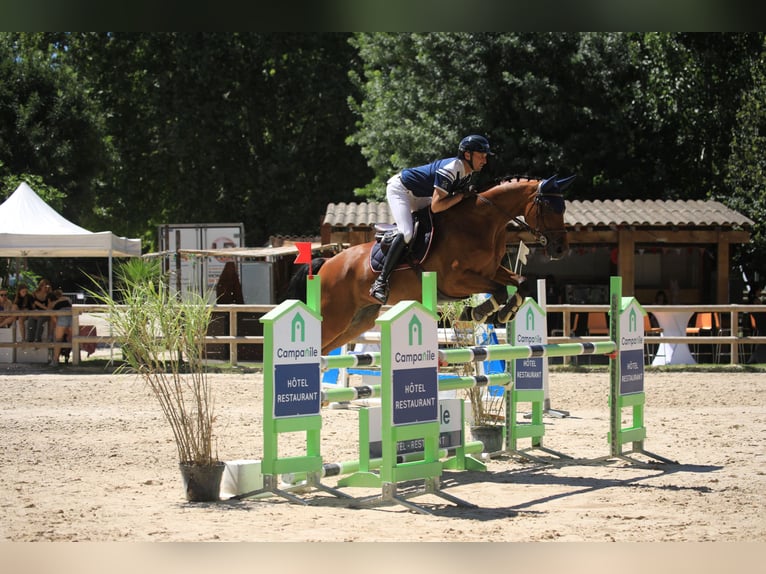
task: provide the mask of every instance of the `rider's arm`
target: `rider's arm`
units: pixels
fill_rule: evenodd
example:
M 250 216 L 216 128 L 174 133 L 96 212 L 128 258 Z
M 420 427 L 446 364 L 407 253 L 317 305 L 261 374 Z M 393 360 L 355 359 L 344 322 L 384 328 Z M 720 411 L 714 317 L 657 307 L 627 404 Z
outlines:
M 462 193 L 450 194 L 438 188 L 434 188 L 431 203 L 431 211 L 434 213 L 444 211 L 462 200 L 464 196 Z

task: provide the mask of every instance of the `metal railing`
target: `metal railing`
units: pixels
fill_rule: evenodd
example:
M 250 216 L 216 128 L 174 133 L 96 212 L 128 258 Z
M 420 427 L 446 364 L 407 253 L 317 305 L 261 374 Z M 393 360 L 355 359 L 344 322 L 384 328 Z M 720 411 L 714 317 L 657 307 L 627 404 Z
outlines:
M 717 333 L 710 335 L 691 335 L 671 336 L 665 335 L 645 335 L 645 345 L 676 344 L 709 345 L 717 346 L 721 351 L 719 358 L 728 355 L 728 364 L 737 364 L 757 345 L 766 345 L 766 333 L 753 335 L 749 329 L 740 327 L 740 314 L 766 313 L 766 305 L 648 305 L 643 308 L 648 312 L 685 312 L 691 314 L 699 312 L 717 313 L 723 326 Z M 71 348 L 73 365 L 80 363 L 80 353 L 85 345 L 119 346 L 119 339 L 109 331 L 108 308 L 103 305 L 73 305 L 71 312 L 72 318 L 72 340 L 64 342 L 47 341 L 27 343 L 17 329 L 18 320 L 9 330 L 13 335 L 10 341 L 0 341 L 0 348 L 12 348 L 14 354 L 12 362 L 16 362 L 16 351 L 20 349 L 44 348 L 49 350 L 54 347 Z M 215 344 L 228 346 L 228 362 L 233 365 L 239 364 L 238 345 L 250 345 L 263 346 L 264 340 L 263 335 L 247 335 L 237 333 L 240 314 L 262 315 L 272 310 L 275 305 L 215 305 L 211 310 L 219 317 L 223 314 L 228 317 L 228 334 L 206 335 L 205 340 L 207 345 Z M 607 336 L 578 335 L 572 331 L 572 318 L 574 314 L 609 311 L 609 305 L 549 305 L 545 308 L 549 318 L 554 314 L 561 314 L 562 326 L 561 333 L 548 336 L 548 343 L 559 343 L 608 340 Z M 69 315 L 69 311 L 0 311 L 0 317 L 36 317 Z M 95 318 L 103 331 L 95 335 L 80 334 L 80 327 L 93 323 Z M 373 342 L 375 338 L 374 333 L 359 337 L 359 341 Z

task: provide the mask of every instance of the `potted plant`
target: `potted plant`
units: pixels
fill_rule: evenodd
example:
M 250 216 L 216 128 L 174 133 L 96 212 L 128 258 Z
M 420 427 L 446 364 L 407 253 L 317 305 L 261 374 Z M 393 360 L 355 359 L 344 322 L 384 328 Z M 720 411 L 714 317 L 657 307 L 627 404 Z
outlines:
M 505 402 L 504 395 L 497 393 L 492 393 L 493 389 L 486 386 L 474 386 L 466 390 L 466 398 L 470 405 L 471 420 L 470 429 L 473 439 L 481 441 L 484 445 L 484 453 L 496 452 L 502 449 L 505 418 Z M 458 320 L 462 313 L 464 308 L 471 303 L 470 299 L 448 302 L 440 306 L 440 320 L 446 327 L 451 326 L 455 336 L 454 342 L 456 346 L 461 347 L 472 346 L 476 344 L 477 330 L 484 327 L 471 321 L 462 321 Z M 454 371 L 461 376 L 472 376 L 478 374 L 478 363 L 466 363 L 461 365 L 454 365 Z
M 205 339 L 212 310 L 205 295 L 188 291 L 181 297 L 171 293 L 162 273 L 159 260 L 132 259 L 118 267 L 115 273 L 117 288 L 114 296 L 103 291 L 92 291 L 91 295 L 100 303 L 108 307 L 110 323 L 121 345 L 124 362 L 118 369 L 139 374 L 158 402 L 175 440 L 187 501 L 218 501 L 221 478 L 225 464 L 216 457 L 213 427 L 216 419 L 212 392 L 204 362 Z

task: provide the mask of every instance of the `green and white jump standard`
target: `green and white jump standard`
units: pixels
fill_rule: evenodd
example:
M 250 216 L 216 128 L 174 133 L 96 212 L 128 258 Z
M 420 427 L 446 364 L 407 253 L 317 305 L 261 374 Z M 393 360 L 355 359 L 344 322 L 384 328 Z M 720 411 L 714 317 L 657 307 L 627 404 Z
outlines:
M 646 312 L 634 297 L 622 297 L 622 278 L 618 276 L 610 279 L 610 334 L 612 339 L 618 343 L 618 353 L 610 355 L 610 430 L 608 437 L 610 444 L 610 457 L 619 458 L 638 466 L 652 466 L 628 455 L 632 453 L 642 454 L 656 461 L 671 464 L 679 463 L 645 450 L 646 429 L 644 425 L 644 407 L 645 403 L 644 380 L 644 327 L 643 317 Z M 623 409 L 630 409 L 632 413 L 630 425 L 626 427 L 622 426 Z M 624 446 L 627 442 L 632 444 L 629 451 L 625 451 Z
M 426 273 L 423 277 L 423 299 L 430 307 L 415 301 L 401 301 L 377 319 L 381 329 L 381 464 L 377 473 L 361 470 L 339 480 L 338 486 L 382 487 L 381 495 L 356 500 L 361 504 L 372 502 L 395 502 L 420 513 L 431 514 L 427 509 L 408 500 L 422 494 L 433 494 L 461 506 L 472 507 L 476 506 L 440 490 L 440 478 L 443 466 L 439 456 L 440 427 L 439 414 L 438 347 L 436 309 L 436 283 L 434 274 Z M 401 462 L 397 459 L 399 445 L 416 440 L 422 447 L 423 456 L 421 460 Z M 397 491 L 399 482 L 424 479 L 425 489 L 401 495 Z M 369 424 L 359 423 L 362 432 Z
M 320 483 L 323 461 L 320 452 L 322 418 L 321 413 L 321 389 L 320 370 L 321 348 L 321 318 L 319 311 L 320 277 L 315 275 L 307 283 L 307 304 L 297 300 L 285 301 L 260 319 L 264 326 L 263 428 L 264 436 L 262 462 L 263 488 L 235 496 L 239 499 L 270 492 L 294 502 L 306 504 L 304 500 L 279 487 L 278 475 L 285 473 L 305 473 L 307 486 L 328 492 L 340 498 L 352 498 L 348 495 Z M 279 434 L 289 432 L 306 432 L 306 454 L 299 456 L 279 457 Z
M 506 450 L 524 458 L 539 462 L 544 462 L 530 453 L 534 450 L 539 450 L 562 459 L 572 459 L 572 457 L 549 448 L 543 445 L 544 427 L 543 417 L 546 398 L 545 385 L 548 375 L 548 362 L 544 355 L 533 355 L 532 357 L 513 360 L 510 370 L 514 384 L 505 394 L 506 406 L 505 430 L 506 442 Z M 547 323 L 545 310 L 540 307 L 534 299 L 527 297 L 520 307 L 514 320 L 508 325 L 509 341 L 518 346 L 540 346 L 547 343 Z M 521 402 L 531 404 L 531 420 L 527 423 L 518 421 L 518 407 Z M 521 438 L 531 438 L 531 445 L 527 448 L 521 449 L 518 443 Z

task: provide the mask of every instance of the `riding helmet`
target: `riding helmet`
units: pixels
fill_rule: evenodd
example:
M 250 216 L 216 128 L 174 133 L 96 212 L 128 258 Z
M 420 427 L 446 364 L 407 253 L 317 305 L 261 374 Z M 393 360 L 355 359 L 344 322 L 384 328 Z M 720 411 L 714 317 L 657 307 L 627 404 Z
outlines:
M 485 153 L 488 155 L 493 155 L 490 149 L 490 145 L 488 141 L 484 136 L 478 135 L 470 135 L 463 138 L 460 142 L 458 150 L 460 154 L 467 151 L 474 152 L 480 152 Z

